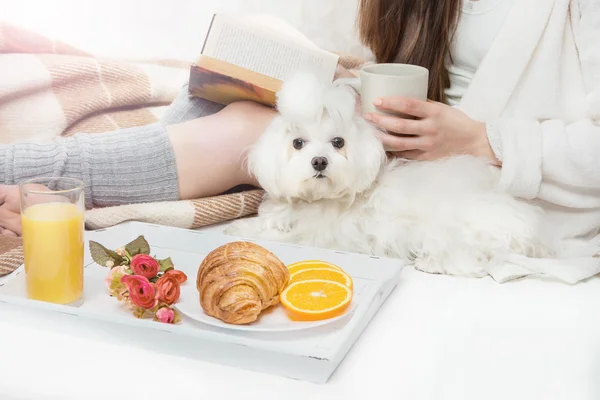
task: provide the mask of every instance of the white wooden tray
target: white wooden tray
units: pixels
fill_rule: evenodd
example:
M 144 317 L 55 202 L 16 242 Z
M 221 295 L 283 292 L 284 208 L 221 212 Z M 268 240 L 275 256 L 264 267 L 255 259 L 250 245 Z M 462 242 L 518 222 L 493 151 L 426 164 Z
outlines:
M 343 268 L 354 279 L 354 304 L 352 313 L 332 324 L 294 332 L 265 332 L 237 331 L 206 325 L 183 316 L 182 323 L 173 325 L 137 319 L 115 299 L 107 294 L 104 281 L 109 269 L 97 265 L 91 259 L 87 245 L 87 240 L 94 240 L 112 249 L 122 246 L 139 235 L 144 235 L 151 247 L 152 254 L 160 258 L 171 257 L 176 267 L 188 274 L 188 283 L 194 285 L 198 267 L 206 254 L 217 247 L 238 238 L 216 233 L 195 231 L 134 222 L 130 222 L 107 229 L 86 233 L 86 247 L 83 302 L 79 307 L 58 305 L 30 300 L 26 298 L 24 273 L 22 268 L 0 281 L 0 302 L 27 307 L 31 309 L 75 315 L 84 323 L 90 318 L 100 323 L 141 329 L 148 337 L 156 337 L 156 340 L 175 342 L 184 355 L 207 361 L 324 384 L 330 377 L 397 283 L 403 266 L 401 261 L 270 242 L 254 241 L 277 255 L 285 264 L 308 259 L 316 259 L 331 262 Z M 156 331 L 170 334 L 156 336 Z

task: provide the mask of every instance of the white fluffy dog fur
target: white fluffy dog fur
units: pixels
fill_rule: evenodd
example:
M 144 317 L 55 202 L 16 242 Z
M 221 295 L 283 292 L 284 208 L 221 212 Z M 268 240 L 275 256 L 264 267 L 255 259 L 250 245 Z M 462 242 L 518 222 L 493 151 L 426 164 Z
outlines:
M 355 110 L 355 100 L 349 89 L 319 82 L 312 74 L 298 74 L 286 81 L 278 95 L 278 109 L 280 113 L 248 154 L 248 166 L 266 192 L 266 197 L 259 209 L 258 217 L 237 221 L 226 230 L 229 234 L 402 259 L 423 271 L 457 275 L 482 276 L 512 253 L 533 257 L 548 257 L 552 252 L 542 211 L 537 207 L 514 198 L 496 189 L 499 172 L 483 160 L 468 156 L 460 156 L 433 162 L 417 162 L 388 158 L 373 128 Z

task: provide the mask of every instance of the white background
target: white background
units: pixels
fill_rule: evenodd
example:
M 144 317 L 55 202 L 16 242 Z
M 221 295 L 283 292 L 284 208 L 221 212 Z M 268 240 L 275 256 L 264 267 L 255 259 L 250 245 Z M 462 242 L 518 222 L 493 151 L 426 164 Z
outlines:
M 257 13 L 270 13 L 283 18 L 315 42 L 318 46 L 327 50 L 342 51 L 360 55 L 365 54 L 354 32 L 354 25 L 357 0 L 50 0 L 0 0 L 0 19 L 7 21 L 67 42 L 77 47 L 98 55 L 118 57 L 161 57 L 194 60 L 198 57 L 212 14 L 216 12 Z

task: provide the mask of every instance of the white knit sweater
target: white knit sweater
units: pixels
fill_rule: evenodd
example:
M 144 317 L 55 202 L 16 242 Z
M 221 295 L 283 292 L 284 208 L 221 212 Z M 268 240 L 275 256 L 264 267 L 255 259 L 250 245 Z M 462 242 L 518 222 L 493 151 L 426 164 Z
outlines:
M 535 272 L 548 273 L 570 282 L 582 280 L 600 272 L 600 258 L 593 256 L 600 252 L 600 0 L 529 0 L 517 2 L 476 73 L 460 104 L 460 108 L 473 118 L 488 123 L 489 136 L 502 160 L 501 186 L 512 194 L 537 203 L 543 207 L 559 233 L 564 245 L 564 254 L 560 260 L 513 259 L 514 264 L 497 271 L 494 277 L 500 281 Z

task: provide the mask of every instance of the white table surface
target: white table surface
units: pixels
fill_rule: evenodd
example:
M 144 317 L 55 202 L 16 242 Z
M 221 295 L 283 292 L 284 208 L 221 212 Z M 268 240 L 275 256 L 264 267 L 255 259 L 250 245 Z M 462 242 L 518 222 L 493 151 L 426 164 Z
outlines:
M 574 286 L 533 279 L 499 285 L 490 279 L 465 279 L 424 274 L 407 267 L 399 284 L 328 383 L 319 385 L 184 358 L 149 349 L 141 336 L 137 345 L 119 342 L 119 338 L 74 317 L 46 316 L 0 304 L 0 399 L 163 399 L 167 398 L 232 399 L 427 399 L 487 400 L 496 399 L 600 399 L 600 278 Z

